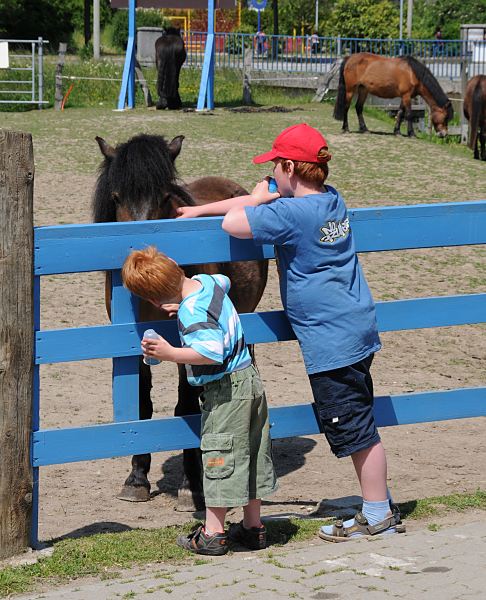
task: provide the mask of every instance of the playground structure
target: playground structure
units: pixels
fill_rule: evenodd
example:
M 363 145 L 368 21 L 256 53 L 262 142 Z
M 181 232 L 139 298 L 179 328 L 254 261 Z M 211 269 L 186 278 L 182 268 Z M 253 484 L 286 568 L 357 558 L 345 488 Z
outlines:
M 273 256 L 272 247 L 256 247 L 251 240 L 240 241 L 229 237 L 221 229 L 220 218 L 188 220 L 78 225 L 32 228 L 32 201 L 33 159 L 30 135 L 7 133 L 0 141 L 0 161 L 6 172 L 6 185 L 0 188 L 0 207 L 3 228 L 1 253 L 7 258 L 0 263 L 0 283 L 6 335 L 1 341 L 0 353 L 5 367 L 0 378 L 2 467 L 0 512 L 10 517 L 0 519 L 2 551 L 6 557 L 29 543 L 36 544 L 38 497 L 38 469 L 46 465 L 195 447 L 199 445 L 199 417 L 162 418 L 150 421 L 138 421 L 138 367 L 140 338 L 144 329 L 153 326 L 172 342 L 177 343 L 176 323 L 137 323 L 136 304 L 120 283 L 119 270 L 130 248 L 154 244 L 184 265 L 203 262 L 259 259 Z M 486 201 L 349 210 L 359 253 L 486 243 Z M 116 367 L 113 382 L 113 402 L 116 419 L 113 423 L 74 428 L 42 430 L 39 421 L 39 368 L 41 364 L 82 360 L 113 357 Z M 114 316 L 112 325 L 41 331 L 39 324 L 40 298 L 40 278 L 54 274 L 113 270 L 112 312 Z M 375 410 L 378 426 L 388 426 L 486 415 L 486 387 L 481 387 L 377 397 Z M 486 294 L 463 295 L 390 301 L 376 304 L 380 332 L 486 322 Z M 279 438 L 320 433 L 312 404 L 272 408 L 271 415 L 273 438 Z M 295 339 L 282 311 L 242 315 L 246 337 L 251 344 Z M 18 305 L 27 316 L 19 322 Z

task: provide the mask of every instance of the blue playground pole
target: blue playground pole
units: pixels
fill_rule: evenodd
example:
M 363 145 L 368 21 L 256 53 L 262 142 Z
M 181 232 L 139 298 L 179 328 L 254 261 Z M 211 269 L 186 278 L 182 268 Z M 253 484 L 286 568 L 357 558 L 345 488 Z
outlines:
M 214 0 L 208 0 L 208 19 L 207 36 L 201 80 L 198 101 L 196 110 L 201 111 L 205 109 L 210 110 L 214 108 L 214 63 L 215 47 L 214 24 Z
M 136 0 L 129 0 L 128 13 L 128 40 L 124 67 L 121 86 L 118 101 L 118 110 L 131 109 L 135 108 L 135 43 L 136 21 Z
M 260 32 L 261 28 L 261 11 L 262 10 L 258 9 L 258 18 L 257 27 L 257 31 Z

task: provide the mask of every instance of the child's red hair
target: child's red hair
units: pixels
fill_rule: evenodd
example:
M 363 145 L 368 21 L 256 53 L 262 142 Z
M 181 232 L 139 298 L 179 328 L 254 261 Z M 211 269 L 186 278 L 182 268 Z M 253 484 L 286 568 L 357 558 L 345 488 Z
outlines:
M 127 257 L 122 268 L 122 279 L 125 286 L 133 293 L 147 300 L 158 302 L 164 300 L 172 300 L 181 292 L 184 275 L 183 270 L 171 259 L 152 246 L 142 250 L 135 250 Z

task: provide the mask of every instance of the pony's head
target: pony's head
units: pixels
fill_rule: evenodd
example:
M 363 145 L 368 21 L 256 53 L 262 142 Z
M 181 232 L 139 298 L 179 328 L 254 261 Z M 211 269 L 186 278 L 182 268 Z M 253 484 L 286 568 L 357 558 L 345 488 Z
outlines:
M 453 109 L 452 104 L 450 100 L 448 100 L 445 105 L 441 107 L 437 105 L 434 106 L 431 111 L 431 118 L 434 128 L 437 133 L 438 137 L 442 138 L 447 136 L 448 132 L 448 123 L 452 120 L 453 116 Z
M 101 138 L 95 137 L 104 159 L 101 165 L 92 205 L 94 222 L 103 222 L 163 219 L 175 217 L 177 207 L 194 204 L 190 195 L 183 189 L 178 181 L 177 172 L 174 162 L 180 152 L 184 136 L 178 136 L 168 143 L 162 136 L 141 134 L 114 148 Z

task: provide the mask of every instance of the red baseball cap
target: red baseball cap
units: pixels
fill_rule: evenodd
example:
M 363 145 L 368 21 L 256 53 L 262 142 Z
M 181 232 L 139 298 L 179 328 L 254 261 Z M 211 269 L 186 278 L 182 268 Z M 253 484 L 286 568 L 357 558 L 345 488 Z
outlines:
M 327 142 L 320 132 L 305 123 L 301 123 L 289 127 L 282 131 L 273 142 L 272 148 L 269 152 L 253 157 L 253 163 L 258 164 L 274 160 L 276 158 L 284 158 L 299 161 L 315 163 L 327 162 L 331 158 L 319 159 L 318 154 L 322 148 L 328 149 Z

